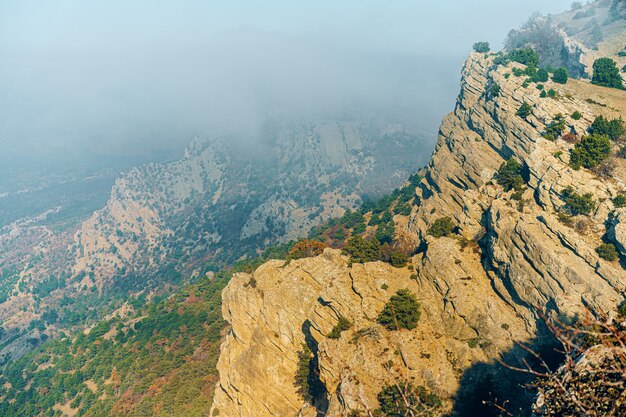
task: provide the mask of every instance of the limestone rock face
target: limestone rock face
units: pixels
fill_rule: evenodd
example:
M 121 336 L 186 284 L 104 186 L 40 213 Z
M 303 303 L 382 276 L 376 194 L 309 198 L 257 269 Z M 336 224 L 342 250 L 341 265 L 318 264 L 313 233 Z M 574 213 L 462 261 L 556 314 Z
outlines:
M 434 243 L 428 255 L 414 261 L 424 265 L 424 274 L 418 278 L 407 268 L 396 268 L 381 262 L 348 265 L 348 259 L 337 250 L 328 249 L 318 257 L 293 261 L 286 265 L 284 261 L 269 261 L 252 274 L 237 274 L 223 293 L 223 315 L 232 325 L 223 345 L 218 365 L 220 376 L 213 407 L 213 415 L 240 416 L 278 416 L 315 415 L 315 411 L 303 401 L 294 384 L 299 352 L 306 343 L 319 359 L 319 378 L 328 393 L 318 405 L 330 416 L 341 416 L 355 410 L 373 410 L 377 408 L 376 396 L 381 386 L 393 378 L 408 377 L 420 385 L 434 386 L 445 399 L 458 390 L 458 376 L 473 363 L 486 360 L 496 352 L 510 348 L 513 334 L 527 336 L 524 322 L 506 303 L 491 291 L 489 279 L 469 251 L 460 250 L 455 240 L 444 238 Z M 375 321 L 390 296 L 403 287 L 417 295 L 423 308 L 417 329 L 390 332 Z M 342 315 L 353 324 L 336 340 L 327 337 Z M 445 262 L 452 254 L 459 262 Z M 472 340 L 482 347 L 470 347 Z
M 314 400 L 319 415 L 340 416 L 377 409 L 377 394 L 384 385 L 404 379 L 429 388 L 443 399 L 443 412 L 465 416 L 455 405 L 467 384 L 477 384 L 469 370 L 484 369 L 512 350 L 515 341 L 540 341 L 538 310 L 570 317 L 588 310 L 611 312 L 624 298 L 626 271 L 621 263 L 602 260 L 594 250 L 608 238 L 626 256 L 626 210 L 614 208 L 612 199 L 625 190 L 626 160 L 615 158 L 613 174 L 602 178 L 587 169 L 573 170 L 569 165 L 570 142 L 545 140 L 541 134 L 558 113 L 564 116 L 571 135 L 582 136 L 597 115 L 626 118 L 626 92 L 594 86 L 585 81 L 572 79 L 565 85 L 546 82 L 543 89 L 555 89 L 557 98 L 542 98 L 535 84 L 523 85 L 526 77 L 514 77 L 511 69 L 522 65 L 495 66 L 491 55 L 472 53 L 464 66 L 459 97 L 454 111 L 443 119 L 436 148 L 416 193 L 420 201 L 398 231 L 426 248 L 403 270 L 380 263 L 350 266 L 337 251 L 329 250 L 319 257 L 290 262 L 270 261 L 252 275 L 238 274 L 224 291 L 224 316 L 233 325 L 223 345 L 219 365 L 220 376 L 212 415 L 241 416 L 281 416 L 314 415 L 316 411 L 301 398 L 293 384 L 301 345 L 306 342 L 318 360 L 319 380 L 327 392 Z M 422 316 L 417 329 L 390 332 L 376 323 L 376 317 L 390 296 L 403 287 L 415 293 L 421 304 Z M 522 162 L 525 187 L 520 197 L 499 187 L 493 175 L 509 157 Z M 563 218 L 564 190 L 571 186 L 578 194 L 592 193 L 596 208 L 588 215 Z M 426 232 L 436 219 L 450 216 L 458 226 L 458 236 L 435 239 Z M 354 325 L 337 340 L 326 337 L 341 316 L 348 318 Z M 506 389 L 506 378 L 486 370 L 491 386 Z M 527 120 L 515 114 L 524 101 L 534 108 Z M 583 115 L 578 121 L 570 117 L 576 110 Z M 490 93 L 496 83 L 500 88 L 497 97 Z
M 510 68 L 493 69 L 491 58 L 472 53 L 463 70 L 462 88 L 455 111 L 442 121 L 438 144 L 418 192 L 422 202 L 412 213 L 403 232 L 427 244 L 427 251 L 413 258 L 412 271 L 378 263 L 349 266 L 339 253 L 328 249 L 323 256 L 295 261 L 284 267 L 283 261 L 272 261 L 259 268 L 253 275 L 238 274 L 224 292 L 224 317 L 233 325 L 224 343 L 219 363 L 220 379 L 213 409 L 226 416 L 290 416 L 315 412 L 305 404 L 293 383 L 301 344 L 308 343 L 319 362 L 319 377 L 328 394 L 319 405 L 328 416 L 341 416 L 352 410 L 375 410 L 379 388 L 402 375 L 409 375 L 415 382 L 432 388 L 444 399 L 451 399 L 459 388 L 463 372 L 480 361 L 489 362 L 512 347 L 512 340 L 528 340 L 536 334 L 536 308 L 548 308 L 560 314 L 573 315 L 587 308 L 609 311 L 622 300 L 626 273 L 619 264 L 601 260 L 594 250 L 602 241 L 613 199 L 622 189 L 624 166 L 618 165 L 614 180 L 599 179 L 589 171 L 571 169 L 567 163 L 568 142 L 543 140 L 541 132 L 557 113 L 568 115 L 578 110 L 585 116 L 579 121 L 567 119 L 572 131 L 583 132 L 600 110 L 582 96 L 557 99 L 540 98 L 538 89 L 521 87 L 522 79 L 509 76 Z M 390 296 L 401 287 L 412 290 L 422 303 L 423 315 L 417 330 L 390 332 L 376 324 L 376 317 Z M 590 216 L 574 219 L 582 225 L 575 228 L 559 222 L 558 211 L 563 205 L 562 190 L 569 186 L 581 193 L 593 192 L 597 207 Z M 524 163 L 528 183 L 521 203 L 492 182 L 495 171 L 510 156 Z M 452 216 L 459 225 L 459 234 L 471 245 L 462 248 L 459 239 L 433 238 L 425 233 L 434 220 L 446 216 Z M 607 234 L 624 250 L 624 209 L 615 213 Z M 337 340 L 326 338 L 340 316 L 348 318 L 354 325 Z M 525 120 L 514 114 L 524 101 L 533 104 L 533 115 Z M 500 85 L 500 96 L 492 98 L 485 93 L 492 83 Z M 588 86 L 581 81 L 570 80 L 572 90 Z M 610 110 L 602 109 L 604 114 L 617 115 Z

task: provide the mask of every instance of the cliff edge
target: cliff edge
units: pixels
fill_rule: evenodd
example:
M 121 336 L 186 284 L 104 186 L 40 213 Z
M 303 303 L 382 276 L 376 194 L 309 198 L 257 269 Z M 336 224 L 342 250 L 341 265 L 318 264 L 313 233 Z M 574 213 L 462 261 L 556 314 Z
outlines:
M 380 262 L 354 264 L 338 250 L 326 249 L 321 256 L 293 261 L 270 261 L 251 274 L 237 274 L 223 292 L 223 314 L 231 327 L 222 346 L 219 362 L 220 380 L 216 388 L 212 416 L 346 416 L 371 415 L 379 406 L 382 388 L 405 381 L 435 394 L 438 400 L 428 415 L 480 415 L 483 400 L 499 400 L 517 389 L 517 381 L 497 364 L 497 359 L 514 359 L 523 355 L 515 346 L 516 340 L 538 346 L 550 343 L 542 337 L 540 310 L 567 318 L 593 311 L 611 314 L 623 299 L 626 286 L 626 211 L 614 201 L 626 188 L 626 159 L 611 158 L 608 172 L 571 168 L 570 153 L 599 114 L 609 119 L 626 117 L 626 91 L 592 85 L 589 81 L 570 79 L 566 84 L 544 81 L 541 88 L 512 73 L 526 69 L 516 62 L 495 66 L 495 54 L 472 53 L 465 64 L 456 109 L 442 121 L 436 148 L 416 193 L 419 201 L 399 230 L 421 244 L 408 266 L 399 268 Z M 422 316 L 416 328 L 392 331 L 377 323 L 377 317 L 392 295 L 402 288 L 416 294 Z M 501 166 L 512 159 L 520 163 L 524 186 L 507 191 L 495 179 Z M 312 398 L 305 402 L 301 387 L 294 383 L 304 352 L 311 351 Z M 594 206 L 585 214 L 565 215 L 572 190 L 580 196 L 589 194 Z M 437 220 L 450 217 L 457 228 L 454 235 L 435 238 L 427 232 Z M 551 141 L 545 133 L 559 115 L 564 119 L 566 136 Z M 595 250 L 603 244 L 612 243 L 620 253 L 617 260 L 606 260 Z M 343 318 L 352 324 L 336 337 L 328 337 Z M 518 112 L 524 103 L 530 106 L 531 113 L 523 118 Z M 543 90 L 553 90 L 547 98 Z

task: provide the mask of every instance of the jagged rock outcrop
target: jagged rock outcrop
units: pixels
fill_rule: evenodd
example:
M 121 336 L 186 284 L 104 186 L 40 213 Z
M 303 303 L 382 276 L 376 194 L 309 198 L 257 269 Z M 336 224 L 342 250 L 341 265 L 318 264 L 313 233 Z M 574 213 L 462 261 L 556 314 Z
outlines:
M 513 340 L 542 343 L 538 328 L 538 308 L 569 317 L 587 310 L 610 312 L 624 299 L 626 271 L 620 263 L 603 260 L 594 250 L 608 237 L 624 251 L 624 211 L 615 211 L 612 199 L 625 189 L 626 160 L 617 158 L 612 176 L 600 179 L 592 171 L 571 169 L 568 156 L 573 144 L 562 140 L 550 141 L 542 137 L 545 127 L 558 113 L 565 116 L 570 133 L 581 136 L 596 116 L 625 117 L 626 92 L 593 86 L 583 80 L 570 80 L 565 86 L 548 81 L 543 88 L 556 90 L 556 98 L 542 98 L 534 84 L 523 86 L 525 78 L 511 75 L 515 62 L 505 67 L 493 65 L 493 55 L 472 53 L 465 64 L 457 106 L 442 122 L 436 149 L 416 192 L 420 200 L 402 231 L 422 242 L 426 250 L 412 258 L 411 271 L 377 263 L 347 266 L 346 259 L 330 249 L 317 258 L 299 260 L 284 266 L 282 261 L 270 261 L 251 275 L 237 274 L 224 292 L 224 316 L 233 325 L 223 345 L 219 365 L 220 375 L 212 415 L 241 416 L 278 416 L 315 415 L 315 410 L 305 403 L 293 385 L 298 352 L 306 342 L 315 355 L 326 394 L 316 400 L 320 415 L 341 416 L 377 408 L 377 394 L 382 386 L 403 377 L 426 386 L 443 398 L 450 415 L 464 415 L 453 401 L 461 401 L 463 384 L 477 384 L 479 374 L 493 387 L 504 389 L 509 381 L 488 365 L 504 354 L 514 352 Z M 374 320 L 392 293 L 406 287 L 418 296 L 424 313 L 417 330 L 388 332 Z M 574 217 L 573 224 L 565 224 L 560 217 L 566 187 L 592 194 L 597 207 L 587 216 Z M 495 183 L 494 176 L 501 164 L 512 157 L 524 165 L 525 189 L 518 198 Z M 435 219 L 451 216 L 458 226 L 458 238 L 434 238 L 426 232 Z M 355 324 L 337 340 L 326 337 L 341 314 Z M 534 108 L 527 120 L 515 113 L 525 101 Z M 568 117 L 575 111 L 583 114 L 579 121 Z M 497 96 L 491 93 L 494 84 L 500 86 Z M 470 398 L 476 404 L 486 398 Z
M 434 243 L 432 252 L 415 261 L 424 265 L 424 273 L 417 277 L 407 268 L 396 268 L 381 262 L 348 265 L 348 259 L 337 250 L 326 249 L 322 256 L 289 262 L 271 260 L 251 274 L 237 274 L 223 293 L 223 315 L 231 324 L 219 361 L 220 381 L 216 390 L 213 415 L 232 416 L 278 416 L 315 415 L 315 411 L 304 403 L 294 384 L 299 352 L 306 343 L 316 355 L 319 362 L 319 377 L 329 395 L 321 403 L 326 415 L 341 416 L 352 410 L 374 410 L 377 406 L 376 396 L 381 386 L 392 378 L 407 378 L 421 385 L 437 387 L 437 393 L 445 398 L 453 395 L 458 390 L 458 376 L 473 363 L 486 360 L 498 351 L 510 349 L 513 335 L 525 334 L 525 324 L 506 303 L 490 290 L 490 282 L 478 263 L 467 257 L 455 239 L 444 238 Z M 403 287 L 417 294 L 422 306 L 422 316 L 416 330 L 392 332 L 377 324 L 376 317 L 390 296 Z M 338 339 L 327 338 L 340 317 L 348 318 L 353 326 Z M 458 263 L 442 262 L 452 255 L 459 259 Z
M 564 96 L 558 100 L 541 99 L 537 89 L 521 87 L 523 80 L 515 77 L 505 78 L 508 68 L 490 69 L 489 60 L 474 53 L 468 60 L 464 69 L 463 86 L 455 112 L 444 119 L 441 129 L 441 136 L 420 191 L 425 198 L 423 203 L 413 215 L 409 228 L 424 237 L 427 226 L 440 216 L 449 215 L 456 219 L 464 236 L 468 238 L 484 232 L 485 265 L 495 284 L 527 305 L 544 306 L 549 302 L 555 303 L 558 313 L 573 314 L 577 307 L 589 306 L 606 311 L 614 307 L 622 298 L 625 272 L 619 265 L 602 261 L 593 250 L 601 243 L 609 213 L 613 208 L 611 200 L 623 189 L 624 161 L 618 161 L 614 180 L 604 180 L 585 170 L 574 171 L 567 163 L 567 152 L 572 145 L 560 140 L 554 142 L 544 139 L 540 134 L 556 114 L 571 115 L 575 110 L 584 114 L 580 121 L 568 120 L 571 130 L 583 133 L 598 113 L 620 116 L 617 112 L 599 108 L 587 102 L 584 95 Z M 570 185 L 580 193 L 592 192 L 599 205 L 589 218 L 586 233 L 581 233 L 558 221 L 558 209 L 564 205 L 562 192 Z M 523 208 L 492 182 L 494 172 L 510 156 L 525 163 L 528 187 L 523 196 Z M 527 121 L 515 114 L 523 102 L 531 103 L 535 109 Z M 501 85 L 500 96 L 491 100 L 485 93 L 491 82 Z M 585 81 L 572 80 L 571 88 L 587 94 Z

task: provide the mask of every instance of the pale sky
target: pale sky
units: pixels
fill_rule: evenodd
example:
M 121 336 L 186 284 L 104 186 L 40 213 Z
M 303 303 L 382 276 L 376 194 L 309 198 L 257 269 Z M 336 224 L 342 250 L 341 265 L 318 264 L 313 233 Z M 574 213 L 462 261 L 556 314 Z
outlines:
M 451 109 L 458 90 L 460 67 L 475 41 L 486 40 L 499 49 L 508 31 L 521 25 L 533 12 L 557 13 L 569 8 L 571 1 L 456 0 L 442 1 L 291 1 L 105 0 L 0 0 L 0 152 L 111 146 L 114 152 L 135 147 L 181 146 L 197 134 L 240 129 L 244 135 L 271 111 L 289 109 L 304 113 L 331 112 L 354 102 L 369 108 L 401 108 L 402 117 L 424 129 L 435 130 L 442 116 Z

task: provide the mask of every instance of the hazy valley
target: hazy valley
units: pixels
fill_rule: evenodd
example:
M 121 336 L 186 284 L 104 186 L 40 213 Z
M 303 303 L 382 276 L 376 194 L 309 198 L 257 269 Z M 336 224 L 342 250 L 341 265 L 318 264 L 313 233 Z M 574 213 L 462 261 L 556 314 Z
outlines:
M 10 416 L 348 416 L 623 416 L 626 312 L 626 89 L 626 3 L 600 0 L 552 16 L 534 15 L 506 38 L 502 52 L 478 41 L 462 67 L 457 100 L 435 133 L 405 122 L 405 105 L 376 111 L 361 108 L 323 113 L 275 112 L 254 129 L 193 138 L 178 158 L 174 150 L 125 158 L 103 157 L 75 165 L 26 169 L 6 168 L 7 186 L 0 194 L 0 414 Z

